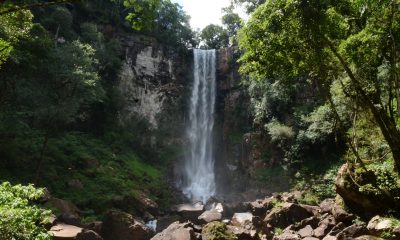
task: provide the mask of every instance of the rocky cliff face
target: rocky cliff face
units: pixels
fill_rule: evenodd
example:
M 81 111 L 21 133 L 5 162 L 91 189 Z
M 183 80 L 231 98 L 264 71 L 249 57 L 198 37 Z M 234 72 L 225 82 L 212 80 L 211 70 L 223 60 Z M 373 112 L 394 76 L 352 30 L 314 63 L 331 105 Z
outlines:
M 120 116 L 123 123 L 134 118 L 140 118 L 146 121 L 151 129 L 160 129 L 160 123 L 165 119 L 165 111 L 172 107 L 181 109 L 185 95 L 185 88 L 190 80 L 191 59 L 189 52 L 184 52 L 178 53 L 159 44 L 154 40 L 148 37 L 138 36 L 124 36 L 121 40 L 125 55 L 125 60 L 120 75 L 120 80 L 119 89 L 123 97 L 124 103 Z M 174 113 L 177 123 L 182 122 L 183 116 L 183 111 Z
M 190 50 L 177 52 L 159 44 L 151 38 L 139 36 L 126 36 L 121 38 L 125 59 L 120 75 L 119 90 L 123 100 L 123 106 L 120 112 L 120 119 L 122 124 L 128 124 L 133 121 L 143 121 L 149 130 L 149 135 L 143 137 L 143 144 L 150 144 L 154 149 L 160 146 L 171 146 L 181 151 L 180 156 L 169 159 L 176 163 L 178 169 L 181 161 L 184 157 L 185 135 L 187 107 L 192 81 L 193 54 Z M 246 88 L 240 84 L 237 60 L 240 54 L 236 46 L 218 50 L 217 55 L 217 87 L 215 137 L 217 183 L 220 193 L 239 193 L 252 188 L 254 192 L 259 191 L 255 178 L 257 170 L 269 167 L 269 163 L 262 161 L 267 142 L 260 133 L 252 132 L 252 126 L 250 100 Z M 251 194 L 243 198 L 255 198 L 257 194 Z

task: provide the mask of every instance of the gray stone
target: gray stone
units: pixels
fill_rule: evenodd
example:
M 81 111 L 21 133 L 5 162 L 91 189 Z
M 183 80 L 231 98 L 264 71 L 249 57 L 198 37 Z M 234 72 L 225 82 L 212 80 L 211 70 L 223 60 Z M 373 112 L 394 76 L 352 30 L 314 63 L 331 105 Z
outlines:
M 180 224 L 179 222 L 174 222 L 167 228 L 150 239 L 153 240 L 196 240 L 194 231 L 192 227 L 189 223 L 184 223 Z
M 253 216 L 253 214 L 248 212 L 244 213 L 235 213 L 232 218 L 231 220 L 231 224 L 235 226 L 242 226 L 242 227 L 246 225 L 252 224 Z
M 298 233 L 302 238 L 309 237 L 313 236 L 314 232 L 312 227 L 309 225 L 306 226 L 298 231 Z
M 220 221 L 222 218 L 222 214 L 216 210 L 214 209 L 215 210 L 211 210 L 203 212 L 198 218 L 198 219 L 204 223 L 208 223 L 214 221 Z

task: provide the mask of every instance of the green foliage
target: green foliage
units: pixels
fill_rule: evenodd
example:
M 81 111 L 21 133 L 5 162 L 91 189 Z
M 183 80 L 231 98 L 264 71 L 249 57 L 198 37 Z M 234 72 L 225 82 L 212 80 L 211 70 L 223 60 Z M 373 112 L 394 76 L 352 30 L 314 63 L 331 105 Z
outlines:
M 307 125 L 307 129 L 299 134 L 305 138 L 314 143 L 320 141 L 322 141 L 328 137 L 333 134 L 336 129 L 336 125 L 335 120 L 332 113 L 331 108 L 328 104 L 323 104 L 325 105 L 320 106 L 308 115 L 306 116 L 302 116 L 302 122 Z
M 212 222 L 203 227 L 202 234 L 206 239 L 211 240 L 234 240 L 238 239 L 233 233 L 229 231 L 229 230 L 225 224 L 221 222 Z
M 8 182 L 3 182 L 0 186 L 0 231 L 1 239 L 39 240 L 49 240 L 52 238 L 48 235 L 44 225 L 50 216 L 51 212 L 40 208 L 40 207 L 31 202 L 38 199 L 43 195 L 44 191 L 43 189 L 37 189 L 33 187 L 33 185 L 26 186 L 18 185 L 13 186 Z
M 248 14 L 252 13 L 258 6 L 266 2 L 266 0 L 232 0 L 232 3 L 237 4 L 235 5 L 243 6 L 246 10 Z
M 229 35 L 227 31 L 222 27 L 218 25 L 212 24 L 211 24 L 207 26 L 201 31 L 200 36 L 201 39 L 204 43 L 207 48 L 216 49 L 227 47 L 229 43 Z
M 2 15 L 0 15 L 0 67 L 6 61 L 10 54 L 12 50 L 14 45 L 22 38 L 28 37 L 29 32 L 32 27 L 32 22 L 33 16 L 30 11 L 24 10 L 20 11 Z M 1 11 L 5 6 L 0 6 Z
M 132 25 L 133 29 L 137 30 L 146 29 L 151 29 L 153 20 L 154 20 L 159 6 L 160 6 L 161 2 L 161 0 L 124 0 L 124 5 L 127 9 L 129 12 L 126 18 L 128 20 L 132 23 Z
M 338 114 L 331 111 L 326 107 L 315 109 L 314 113 L 303 119 L 306 126 L 301 126 L 304 132 L 299 131 L 299 140 L 313 142 L 331 137 L 335 127 L 339 126 L 343 133 L 349 125 L 351 115 L 360 108 L 365 112 L 370 111 L 374 120 L 381 131 L 393 154 L 396 166 L 400 166 L 399 145 L 400 133 L 397 128 L 393 111 L 393 95 L 400 90 L 395 85 L 397 60 L 393 58 L 398 50 L 394 42 L 399 30 L 397 26 L 400 17 L 394 13 L 398 7 L 394 2 L 385 1 L 380 4 L 374 2 L 344 1 L 326 1 L 322 2 L 314 1 L 303 2 L 286 0 L 287 1 L 270 1 L 263 4 L 258 7 L 247 24 L 239 33 L 239 42 L 244 53 L 241 59 L 242 66 L 240 70 L 243 74 L 250 75 L 250 85 L 269 86 L 262 82 L 267 82 L 271 85 L 277 82 L 282 82 L 287 88 L 291 88 L 293 84 L 303 79 L 317 87 L 322 97 L 322 101 L 327 101 L 330 108 L 335 108 Z M 338 97 L 335 93 L 334 88 L 338 89 L 337 82 L 342 86 L 345 97 Z M 297 116 L 310 114 L 309 110 Z M 390 38 L 385 32 L 393 34 Z M 333 118 L 336 125 L 331 126 Z M 308 125 L 307 129 L 303 128 Z
M 276 227 L 273 229 L 274 235 L 276 235 L 277 236 L 283 233 L 283 229 L 278 227 Z
M 293 138 L 295 134 L 292 128 L 281 123 L 275 120 L 273 120 L 267 124 L 266 127 L 271 138 L 272 143 L 273 142 L 276 142 L 281 144 L 284 142 Z
M 293 190 L 299 190 L 305 192 L 305 197 L 299 201 L 308 204 L 315 204 L 322 200 L 326 198 L 333 198 L 336 194 L 335 187 L 336 175 L 340 165 L 338 164 L 329 164 L 322 165 L 317 162 L 313 164 L 315 165 L 307 164 L 300 170 L 295 174 L 295 180 Z
M 181 6 L 176 3 L 173 3 L 169 0 L 162 0 L 155 16 L 152 29 L 152 34 L 161 42 L 165 43 L 171 46 L 176 46 L 174 45 L 189 47 L 194 47 L 198 44 L 193 40 L 194 34 L 190 27 L 189 21 L 190 17 L 183 10 Z
M 222 17 L 222 23 L 226 29 L 230 38 L 231 44 L 236 43 L 236 39 L 237 31 L 242 27 L 243 23 L 243 22 L 239 15 L 233 11 L 234 9 L 234 5 L 230 5 L 229 7 L 223 8 L 224 15 Z

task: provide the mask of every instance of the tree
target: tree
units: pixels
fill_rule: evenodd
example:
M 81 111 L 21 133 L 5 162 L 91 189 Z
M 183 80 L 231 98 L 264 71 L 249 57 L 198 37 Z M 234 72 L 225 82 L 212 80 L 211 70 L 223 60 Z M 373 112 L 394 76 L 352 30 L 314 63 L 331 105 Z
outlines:
M 388 1 L 372 2 L 343 0 L 339 1 L 299 1 L 284 0 L 280 1 L 269 1 L 257 8 L 248 23 L 240 33 L 240 46 L 245 52 L 241 60 L 242 64 L 241 73 L 249 74 L 255 79 L 266 79 L 272 82 L 279 80 L 284 81 L 301 77 L 309 79 L 317 84 L 322 94 L 330 103 L 334 107 L 328 88 L 335 78 L 348 79 L 353 92 L 352 99 L 371 112 L 391 150 L 395 164 L 396 171 L 400 173 L 400 132 L 391 113 L 389 103 L 393 100 L 385 101 L 397 88 L 398 61 L 396 56 L 400 49 L 395 44 L 400 34 L 398 9 L 399 5 L 396 1 Z M 388 67 L 391 73 L 384 82 L 378 80 L 378 76 L 384 66 Z
M 14 45 L 22 38 L 28 36 L 29 32 L 32 27 L 32 22 L 33 16 L 30 11 L 26 10 L 22 10 L 20 11 L 12 12 L 5 14 L 0 15 L 0 67 L 6 61 L 10 54 L 12 50 Z
M 258 6 L 266 2 L 266 0 L 232 0 L 232 3 L 236 5 L 244 6 L 248 14 L 252 13 Z
M 227 31 L 222 27 L 218 25 L 211 24 L 207 26 L 201 31 L 200 37 L 201 39 L 205 43 L 206 47 L 214 49 L 217 49 L 228 46 L 229 42 L 229 36 Z
M 156 17 L 157 11 L 158 10 L 162 0 L 124 0 L 124 5 L 127 9 L 129 13 L 125 19 L 129 20 L 132 24 L 133 29 L 138 30 L 146 29 L 147 30 L 151 29 L 153 21 Z M 117 0 L 112 0 L 115 1 Z
M 198 45 L 193 39 L 194 34 L 190 26 L 189 22 L 190 18 L 183 10 L 181 6 L 176 3 L 173 3 L 169 0 L 163 0 L 160 4 L 153 22 L 152 30 L 152 34 L 158 39 L 162 42 L 166 43 L 170 45 L 182 45 L 188 47 L 192 47 Z
M 224 26 L 227 30 L 228 34 L 229 34 L 230 38 L 236 38 L 237 32 L 242 26 L 243 24 L 242 20 L 238 14 L 234 12 L 233 13 L 234 7 L 233 5 L 228 6 L 230 7 L 223 8 L 224 15 L 222 17 L 222 22 Z

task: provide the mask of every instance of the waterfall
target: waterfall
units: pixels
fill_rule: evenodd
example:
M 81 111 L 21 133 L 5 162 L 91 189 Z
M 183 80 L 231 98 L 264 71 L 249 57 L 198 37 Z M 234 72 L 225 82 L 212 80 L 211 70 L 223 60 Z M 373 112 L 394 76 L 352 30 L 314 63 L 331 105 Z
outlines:
M 193 74 L 194 80 L 190 99 L 189 122 L 187 129 L 187 135 L 189 142 L 189 146 L 184 168 L 184 183 L 183 190 L 184 194 L 193 200 L 200 200 L 204 202 L 214 195 L 216 190 L 214 168 L 213 133 L 216 89 L 216 50 L 206 50 L 194 49 L 194 65 Z

